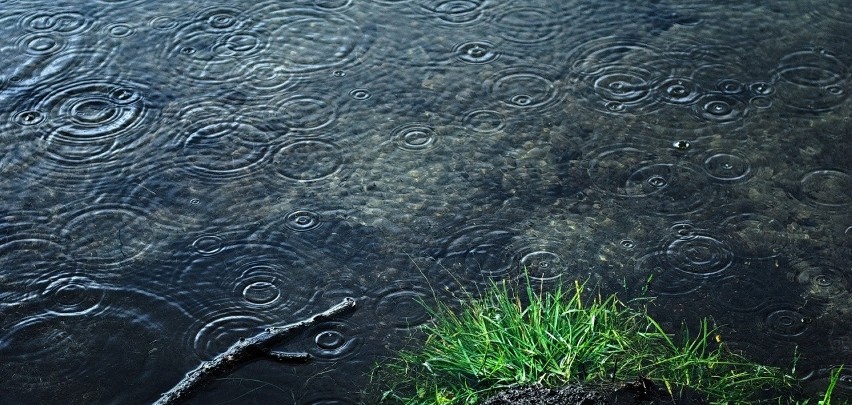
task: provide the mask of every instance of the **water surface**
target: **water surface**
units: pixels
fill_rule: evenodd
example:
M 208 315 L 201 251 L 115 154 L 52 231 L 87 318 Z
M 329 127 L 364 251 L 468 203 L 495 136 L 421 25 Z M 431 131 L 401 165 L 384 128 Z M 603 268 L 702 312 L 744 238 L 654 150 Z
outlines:
M 626 299 L 653 295 L 652 314 L 672 330 L 710 316 L 727 346 L 757 361 L 788 368 L 795 353 L 800 355 L 797 371 L 811 393 L 824 388 L 832 366 L 852 364 L 852 170 L 851 123 L 852 8 L 847 1 L 647 1 L 329 0 L 179 3 L 144 0 L 104 0 L 83 2 L 5 1 L 0 12 L 0 353 L 0 403 L 152 403 L 190 369 L 267 325 L 294 322 L 351 295 L 360 305 L 352 316 L 323 323 L 288 341 L 282 348 L 313 354 L 313 363 L 293 366 L 259 360 L 212 384 L 197 397 L 197 403 L 268 403 L 329 404 L 358 402 L 372 365 L 405 345 L 428 318 L 419 301 L 451 300 L 492 280 L 517 279 L 526 267 L 534 280 L 550 283 L 589 279 Z M 852 398 L 852 375 L 845 370 L 836 392 L 843 398 Z

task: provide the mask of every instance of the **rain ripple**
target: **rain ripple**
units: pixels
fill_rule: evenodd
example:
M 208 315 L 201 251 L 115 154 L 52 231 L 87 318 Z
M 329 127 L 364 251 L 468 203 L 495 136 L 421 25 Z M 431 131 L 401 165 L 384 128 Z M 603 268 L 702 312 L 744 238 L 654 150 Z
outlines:
M 0 355 L 4 360 L 4 368 L 7 372 L 2 395 L 4 401 L 11 403 L 52 403 L 65 402 L 70 398 L 85 398 L 89 401 L 100 403 L 123 403 L 138 402 L 141 397 L 152 400 L 150 385 L 128 386 L 124 380 L 118 381 L 113 376 L 120 366 L 122 375 L 137 381 L 154 381 L 161 370 L 175 367 L 174 332 L 180 328 L 163 322 L 177 322 L 187 318 L 181 309 L 145 293 L 105 289 L 101 298 L 102 309 L 94 316 L 90 313 L 80 317 L 70 313 L 52 314 L 28 314 L 19 321 L 11 321 L 10 317 L 5 317 L 0 340 Z M 105 353 L 122 353 L 121 362 L 105 367 L 101 357 Z M 100 381 L 97 391 L 78 382 L 85 381 Z M 128 347 L 126 342 L 142 342 L 141 346 Z
M 535 67 L 514 67 L 500 71 L 485 81 L 486 88 L 491 95 L 505 106 L 513 108 L 530 109 L 530 108 L 541 109 L 557 105 L 560 100 L 560 96 L 551 73 L 553 69 L 539 66 Z
M 495 11 L 495 15 L 492 22 L 496 28 L 499 35 L 503 38 L 508 41 L 524 44 L 540 44 L 551 40 L 557 37 L 561 32 L 564 23 L 553 16 L 555 15 L 539 8 L 531 7 L 515 7 L 504 10 Z
M 824 49 L 817 48 L 790 53 L 781 58 L 776 69 L 776 77 L 778 81 L 778 96 L 785 105 L 795 111 L 810 113 L 818 113 L 828 111 L 841 105 L 848 97 L 850 89 L 850 72 L 847 64 L 840 60 L 832 53 Z
M 801 201 L 816 207 L 831 210 L 841 210 L 848 206 L 852 203 L 852 176 L 844 172 L 837 170 L 817 170 L 806 174 L 800 181 L 798 189 L 795 192 L 795 197 Z
M 795 279 L 799 284 L 804 285 L 806 298 L 813 298 L 819 300 L 826 300 L 835 299 L 850 293 L 850 282 L 848 277 L 844 271 L 826 264 L 818 264 L 803 263 L 792 265 L 797 274 Z
M 652 84 L 662 81 L 666 74 L 657 64 L 664 57 L 660 51 L 650 46 L 630 39 L 614 37 L 605 37 L 586 42 L 573 49 L 569 58 L 571 62 L 571 78 L 578 101 L 585 107 L 604 113 L 641 115 L 653 112 L 658 108 L 656 98 L 652 96 Z M 685 92 L 690 86 L 676 89 L 675 94 Z M 671 86 L 666 81 L 664 85 Z
M 760 259 L 767 259 L 783 254 L 789 242 L 785 224 L 771 217 L 762 214 L 752 213 L 744 213 L 729 217 L 722 221 L 721 227 L 728 243 L 739 258 Z
M 666 247 L 666 260 L 670 267 L 679 271 L 692 275 L 704 277 L 718 276 L 731 267 L 734 259 L 734 253 L 726 243 L 707 234 L 694 234 L 687 237 L 681 237 L 670 242 Z
M 496 279 L 503 278 L 513 270 L 512 252 L 508 248 L 514 237 L 514 232 L 508 229 L 486 225 L 470 225 L 461 227 L 452 234 L 437 241 L 437 250 L 433 256 L 439 259 L 440 263 L 451 271 L 462 271 L 462 274 L 475 279 L 482 276 Z
M 19 137 L 37 137 L 42 147 L 37 151 L 31 151 L 25 174 L 36 182 L 57 186 L 66 189 L 75 189 L 96 179 L 117 175 L 122 170 L 131 166 L 141 164 L 138 157 L 148 155 L 137 151 L 148 148 L 150 140 L 144 135 L 157 125 L 152 122 L 158 114 L 157 97 L 145 97 L 151 90 L 140 85 L 122 80 L 109 81 L 97 80 L 87 80 L 42 90 L 43 95 L 35 98 L 34 102 L 20 105 L 11 119 L 17 126 L 10 132 Z M 86 170 L 80 170 L 84 165 Z
M 190 256 L 190 261 L 178 272 L 176 278 L 169 280 L 169 276 L 164 274 L 161 283 L 168 285 L 178 284 L 186 288 L 179 294 L 181 298 L 188 300 L 186 307 L 194 311 L 201 311 L 200 319 L 211 319 L 210 314 L 219 311 L 245 313 L 242 309 L 262 309 L 277 313 L 295 313 L 304 307 L 323 280 L 303 275 L 296 270 L 310 266 L 303 254 L 287 245 L 281 244 L 273 245 L 244 242 L 231 242 L 215 248 L 215 253 L 208 252 Z
M 207 84 L 219 87 L 226 82 L 238 83 L 246 80 L 252 72 L 251 63 L 267 48 L 269 35 L 257 26 L 240 10 L 228 7 L 212 7 L 201 11 L 179 27 L 173 35 L 171 46 L 166 47 L 165 59 L 173 62 L 169 64 L 176 74 L 175 79 L 181 81 L 178 85 L 184 85 L 182 81 L 188 80 L 195 84 Z M 156 24 L 170 29 L 174 23 L 162 19 Z
M 452 25 L 464 25 L 477 23 L 488 9 L 488 3 L 484 0 L 421 0 L 420 6 L 426 11 L 428 16 L 434 16 L 440 21 Z
M 376 301 L 374 309 L 376 316 L 381 323 L 390 325 L 398 330 L 406 330 L 414 328 L 428 321 L 430 317 L 423 303 L 431 294 L 421 278 L 412 280 L 398 280 L 369 293 L 369 296 L 374 297 Z
M 597 188 L 607 193 L 621 198 L 641 213 L 666 216 L 695 212 L 714 200 L 715 196 L 707 186 L 705 176 L 687 166 L 662 161 L 654 154 L 632 146 L 616 146 L 599 153 L 591 158 L 588 174 Z
M 100 266 L 117 266 L 136 261 L 155 246 L 160 236 L 153 224 L 149 213 L 141 208 L 123 204 L 111 204 L 99 203 L 90 205 L 85 208 L 69 211 L 61 216 L 64 222 L 59 231 L 60 240 L 73 257 L 83 263 Z
M 34 301 L 45 292 L 44 283 L 50 284 L 53 279 L 73 276 L 76 272 L 73 260 L 64 254 L 62 246 L 44 237 L 22 233 L 18 233 L 14 239 L 3 241 L 0 245 L 0 266 L 4 271 L 0 276 L 0 310 L 17 307 Z
M 328 69 L 350 69 L 357 64 L 370 48 L 371 28 L 368 24 L 357 22 L 342 14 L 331 12 L 323 12 L 306 8 L 292 8 L 269 2 L 265 3 L 246 12 L 247 16 L 256 20 L 261 31 L 265 33 L 262 37 L 267 40 L 268 49 L 264 51 L 264 57 L 274 58 L 287 73 L 305 74 Z
M 334 143 L 328 141 L 315 139 L 301 139 L 284 145 L 274 152 L 273 159 L 273 171 L 279 176 L 289 181 L 300 183 L 313 183 L 329 179 L 341 172 L 344 162 L 344 156 L 341 147 Z

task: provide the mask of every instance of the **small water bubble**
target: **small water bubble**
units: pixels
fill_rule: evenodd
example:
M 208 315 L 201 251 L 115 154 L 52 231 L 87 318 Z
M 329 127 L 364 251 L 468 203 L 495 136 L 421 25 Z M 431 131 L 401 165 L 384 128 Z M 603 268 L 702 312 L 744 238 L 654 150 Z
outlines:
M 694 225 L 687 223 L 679 223 L 670 227 L 670 231 L 679 237 L 690 237 L 694 235 L 696 231 Z
M 667 183 L 666 179 L 660 176 L 653 176 L 649 178 L 648 179 L 648 184 L 655 188 L 660 188 L 664 187 Z
M 690 148 L 691 144 L 688 141 L 684 140 L 678 140 L 674 142 L 673 143 L 673 147 L 681 151 L 684 151 Z
M 335 77 L 342 77 L 346 76 L 347 73 L 344 71 L 340 70 L 336 70 L 332 72 L 332 75 Z
M 727 103 L 723 101 L 711 101 L 705 105 L 705 111 L 711 114 L 720 116 L 729 114 L 732 110 L 732 107 Z
M 766 82 L 753 82 L 749 87 L 750 91 L 754 94 L 759 95 L 768 95 L 774 93 L 774 87 L 770 84 Z
M 500 54 L 494 51 L 494 46 L 492 43 L 485 41 L 473 41 L 459 44 L 455 46 L 454 51 L 458 60 L 468 63 L 477 64 L 482 64 L 491 62 L 498 58 Z
M 689 94 L 689 90 L 684 86 L 679 83 L 666 88 L 666 93 L 673 97 L 681 98 Z
M 674 104 L 690 104 L 697 100 L 701 93 L 700 89 L 690 79 L 682 78 L 670 78 L 658 84 L 655 88 L 659 98 L 663 101 Z
M 844 92 L 843 88 L 839 86 L 831 86 L 827 88 L 827 90 L 828 92 L 833 95 L 842 95 Z
M 25 111 L 17 114 L 14 118 L 14 122 L 19 125 L 23 125 L 25 126 L 32 125 L 36 125 L 44 121 L 45 117 L 41 112 L 37 111 Z
M 184 47 L 180 49 L 180 53 L 186 55 L 191 55 L 195 53 L 196 53 L 196 49 L 192 47 Z
M 189 204 L 196 205 L 200 204 L 201 201 L 198 199 L 191 199 Z
M 625 239 L 620 242 L 620 244 L 621 246 L 626 249 L 632 249 L 635 247 L 635 243 L 633 240 L 627 239 Z
M 109 97 L 114 101 L 119 104 L 128 104 L 136 101 L 140 98 L 139 94 L 132 89 L 128 88 L 121 87 L 113 90 L 109 93 Z
M 626 110 L 626 106 L 622 103 L 616 102 L 609 102 L 605 104 L 606 109 L 613 112 L 622 112 Z

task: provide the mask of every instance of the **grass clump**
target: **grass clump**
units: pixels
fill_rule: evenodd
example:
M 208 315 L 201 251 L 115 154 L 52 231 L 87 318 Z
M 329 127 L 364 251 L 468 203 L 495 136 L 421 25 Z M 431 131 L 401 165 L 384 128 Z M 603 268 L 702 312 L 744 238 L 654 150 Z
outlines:
M 788 388 L 793 380 L 778 369 L 752 363 L 713 342 L 717 332 L 705 320 L 694 337 L 683 331 L 683 339 L 676 340 L 645 312 L 631 308 L 615 297 L 587 296 L 584 283 L 575 282 L 572 286 L 551 291 L 535 290 L 528 279 L 526 285 L 519 287 L 506 283 L 496 284 L 480 298 L 470 300 L 458 313 L 443 305 L 433 309 L 434 321 L 425 327 L 426 341 L 419 350 L 402 352 L 400 359 L 385 366 L 385 372 L 396 382 L 383 395 L 383 401 L 411 404 L 475 404 L 499 389 L 536 383 L 549 387 L 559 387 L 574 383 L 599 386 L 613 382 L 633 380 L 640 375 L 662 383 L 674 395 L 684 386 L 704 394 L 712 403 L 743 403 L 751 401 L 756 393 L 766 390 Z

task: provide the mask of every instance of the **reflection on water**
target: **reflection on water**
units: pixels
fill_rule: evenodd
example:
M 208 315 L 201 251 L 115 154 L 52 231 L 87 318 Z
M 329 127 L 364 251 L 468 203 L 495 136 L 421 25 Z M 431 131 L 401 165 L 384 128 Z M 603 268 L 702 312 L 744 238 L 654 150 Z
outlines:
M 489 280 L 517 279 L 526 267 L 534 280 L 546 283 L 590 278 L 628 298 L 647 292 L 657 298 L 650 311 L 668 327 L 712 316 L 729 346 L 761 361 L 786 367 L 796 349 L 801 356 L 798 367 L 811 391 L 825 386 L 831 366 L 852 363 L 852 215 L 852 152 L 849 140 L 852 8 L 846 0 L 782 1 L 769 4 L 693 1 L 622 2 L 383 0 L 312 0 L 196 5 L 150 0 L 101 0 L 87 4 L 7 0 L 0 15 L 0 294 L 0 403 L 128 403 L 152 401 L 198 363 L 269 324 L 292 322 L 349 295 L 359 300 L 360 310 L 346 319 L 324 322 L 287 342 L 287 350 L 312 353 L 314 363 L 293 367 L 263 361 L 250 364 L 201 392 L 197 402 L 356 403 L 373 363 L 401 347 L 429 318 L 420 301 L 451 300 L 486 287 Z M 852 398 L 852 379 L 847 372 L 837 388 L 841 397 Z

